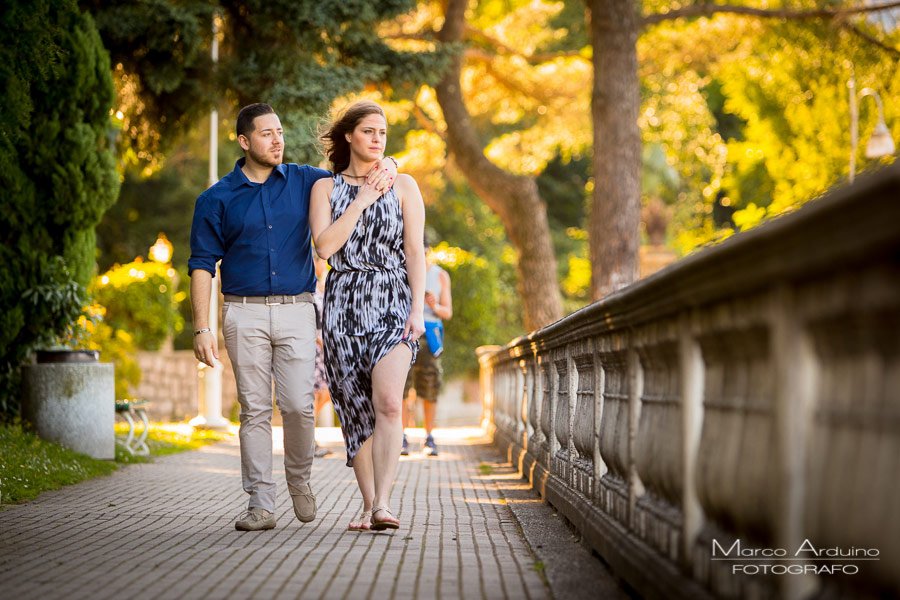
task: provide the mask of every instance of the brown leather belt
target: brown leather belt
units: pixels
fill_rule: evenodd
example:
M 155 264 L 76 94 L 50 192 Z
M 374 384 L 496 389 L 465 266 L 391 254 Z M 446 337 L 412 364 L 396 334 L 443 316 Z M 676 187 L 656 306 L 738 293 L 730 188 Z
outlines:
M 305 292 L 297 295 L 281 295 L 259 296 L 241 296 L 226 294 L 224 296 L 224 302 L 230 302 L 248 304 L 263 304 L 271 306 L 284 304 L 313 303 L 313 293 Z

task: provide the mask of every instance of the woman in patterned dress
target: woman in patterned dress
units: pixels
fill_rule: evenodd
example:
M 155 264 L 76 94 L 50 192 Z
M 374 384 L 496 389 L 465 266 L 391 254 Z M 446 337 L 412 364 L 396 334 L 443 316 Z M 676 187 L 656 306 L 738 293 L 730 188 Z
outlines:
M 375 102 L 360 101 L 349 108 L 321 135 L 335 176 L 320 180 L 313 186 L 310 203 L 310 226 L 318 254 L 329 261 L 331 268 L 325 290 L 323 339 L 327 374 L 333 403 L 338 414 L 347 451 L 347 465 L 352 466 L 363 498 L 363 512 L 348 528 L 352 530 L 398 529 L 399 523 L 390 510 L 390 495 L 399 459 L 402 437 L 401 404 L 405 379 L 418 347 L 417 340 L 424 332 L 424 203 L 414 178 L 400 174 L 390 189 L 381 196 L 366 179 L 366 174 L 384 152 L 388 125 L 383 111 Z

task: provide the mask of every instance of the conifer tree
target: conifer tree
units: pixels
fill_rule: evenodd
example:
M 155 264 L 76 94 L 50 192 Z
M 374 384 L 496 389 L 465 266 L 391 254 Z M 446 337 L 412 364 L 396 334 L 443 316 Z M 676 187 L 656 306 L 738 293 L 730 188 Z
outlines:
M 0 187 L 4 191 L 0 203 L 0 332 L 0 414 L 16 412 L 18 403 L 18 367 L 35 346 L 52 340 L 78 315 L 94 262 L 94 228 L 104 212 L 115 200 L 119 187 L 114 158 L 108 147 L 109 112 L 114 94 L 108 57 L 91 17 L 80 10 L 74 0 L 6 0 L 0 9 Z
M 241 106 L 255 102 L 268 102 L 278 113 L 286 130 L 286 161 L 303 162 L 320 159 L 314 147 L 316 126 L 335 98 L 371 85 L 385 84 L 396 94 L 419 89 L 414 83 L 434 83 L 447 63 L 448 51 L 395 51 L 379 38 L 377 24 L 412 10 L 414 0 L 349 0 L 318 2 L 290 0 L 225 0 L 216 3 L 200 0 L 160 0 L 138 3 L 127 0 L 83 0 L 81 5 L 95 16 L 118 79 L 124 118 L 125 142 L 135 149 L 141 164 L 172 147 L 215 104 L 224 116 L 234 115 Z M 214 18 L 219 28 L 219 61 L 213 68 L 209 53 Z

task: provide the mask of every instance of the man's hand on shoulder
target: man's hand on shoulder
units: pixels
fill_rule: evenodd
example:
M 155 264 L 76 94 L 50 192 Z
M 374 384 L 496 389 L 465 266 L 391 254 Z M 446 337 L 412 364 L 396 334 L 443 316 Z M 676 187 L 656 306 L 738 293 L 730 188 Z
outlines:
M 375 163 L 373 167 L 367 175 L 367 183 L 373 183 L 378 192 L 383 193 L 391 187 L 397 177 L 397 165 L 395 160 L 391 157 L 384 157 Z

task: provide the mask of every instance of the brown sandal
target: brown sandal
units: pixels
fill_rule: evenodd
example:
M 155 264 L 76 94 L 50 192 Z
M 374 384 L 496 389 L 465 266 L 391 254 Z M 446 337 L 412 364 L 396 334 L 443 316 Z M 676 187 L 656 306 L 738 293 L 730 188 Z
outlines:
M 371 527 L 371 522 L 372 510 L 361 512 L 359 519 L 351 522 L 348 527 L 348 531 L 368 531 Z
M 380 507 L 372 509 L 371 529 L 375 531 L 380 531 L 390 529 L 394 530 L 399 529 L 399 522 L 393 515 L 388 507 Z M 386 512 L 389 517 L 385 519 L 376 519 L 374 515 L 380 511 Z

